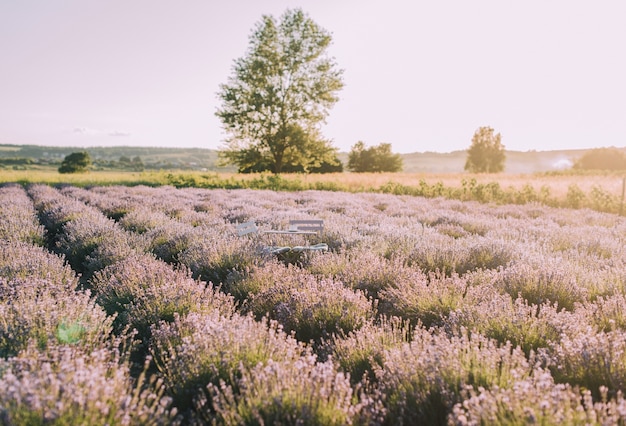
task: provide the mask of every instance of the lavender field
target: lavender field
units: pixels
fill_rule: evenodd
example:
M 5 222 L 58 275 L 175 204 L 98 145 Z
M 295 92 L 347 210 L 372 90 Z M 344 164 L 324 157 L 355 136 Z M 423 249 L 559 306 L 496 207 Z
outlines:
M 0 188 L 0 425 L 112 425 L 276 425 L 416 425 L 626 424 L 626 218 L 588 210 L 560 209 L 537 204 L 501 205 L 387 194 L 310 191 L 286 192 L 134 186 L 90 187 L 3 184 Z M 319 235 L 236 234 L 238 223 L 253 221 L 262 229 L 286 229 L 290 219 L 324 219 L 324 231 Z M 267 247 L 312 245 L 325 242 L 329 250 L 272 254 Z

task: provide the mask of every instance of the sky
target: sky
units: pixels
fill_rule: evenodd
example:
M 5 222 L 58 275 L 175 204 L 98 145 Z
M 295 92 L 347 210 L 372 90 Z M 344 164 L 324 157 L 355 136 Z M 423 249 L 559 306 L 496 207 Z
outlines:
M 333 41 L 327 52 L 342 70 L 345 84 L 321 131 L 341 151 L 347 152 L 359 140 L 370 146 L 390 142 L 393 152 L 448 152 L 467 149 L 477 128 L 488 125 L 501 135 L 506 150 L 537 151 L 626 146 L 626 1 L 622 0 L 299 0 L 0 0 L 0 144 L 27 144 L 84 147 L 125 145 L 129 146 L 223 148 L 226 136 L 215 113 L 220 104 L 217 91 L 232 73 L 233 61 L 245 55 L 251 32 L 263 15 L 281 16 L 287 9 L 300 8 L 332 35 Z

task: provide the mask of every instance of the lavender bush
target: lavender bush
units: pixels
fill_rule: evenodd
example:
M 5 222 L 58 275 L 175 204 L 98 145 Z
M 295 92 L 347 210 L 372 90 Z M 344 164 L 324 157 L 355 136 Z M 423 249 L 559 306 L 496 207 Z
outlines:
M 147 380 L 144 373 L 136 380 L 131 377 L 129 363 L 114 349 L 100 349 L 87 353 L 72 346 L 49 347 L 45 352 L 39 352 L 36 348 L 30 347 L 18 356 L 0 362 L 0 423 L 8 425 L 44 424 L 87 425 L 105 424 L 112 425 L 167 425 L 176 424 L 175 410 L 170 410 L 171 400 L 163 396 L 163 387 L 159 380 Z
M 33 203 L 23 188 L 17 185 L 5 184 L 0 187 L 0 240 L 19 241 L 40 245 L 44 243 L 45 238 L 44 227 L 40 225 L 34 207 Z
M 226 315 L 232 315 L 235 309 L 232 299 L 208 286 L 191 278 L 188 271 L 172 269 L 169 265 L 146 254 L 135 254 L 108 266 L 94 275 L 90 283 L 98 303 L 111 315 L 116 314 L 116 325 L 118 332 L 130 327 L 137 330 L 139 339 L 149 343 L 151 326 L 162 321 L 173 322 L 175 315 L 185 315 L 192 312 L 197 313 L 219 311 Z
M 585 210 L 554 209 L 541 204 L 501 205 L 402 195 L 308 191 L 290 193 L 265 190 L 217 190 L 110 186 L 93 188 L 3 185 L 0 189 L 0 381 L 14 387 L 0 387 L 0 418 L 4 423 L 37 422 L 116 424 L 238 424 L 242 423 L 377 424 L 494 424 L 558 423 L 618 424 L 624 421 L 624 334 L 626 330 L 626 222 L 622 217 Z M 237 235 L 236 224 L 253 220 L 261 230 L 287 228 L 290 219 L 323 218 L 325 231 L 317 236 Z M 295 246 L 326 242 L 330 251 L 280 259 L 265 248 L 275 245 Z M 95 370 L 100 395 L 79 383 Z M 120 345 L 131 330 L 136 330 L 132 344 Z M 76 389 L 76 400 L 55 390 Z M 61 365 L 77 374 L 56 373 Z M 168 397 L 181 415 L 173 414 Z M 127 401 L 136 401 L 132 415 Z
M 62 292 L 76 289 L 78 285 L 78 278 L 75 272 L 65 262 L 63 258 L 48 251 L 41 247 L 26 243 L 4 241 L 0 239 L 0 276 L 7 280 L 19 278 L 35 278 L 48 280 L 49 284 L 47 287 L 49 291 L 54 287 L 58 291 Z
M 488 388 L 494 387 L 503 388 L 511 387 L 515 381 L 527 377 L 532 372 L 532 364 L 519 349 L 512 348 L 510 344 L 500 346 L 494 341 L 479 335 L 464 334 L 458 337 L 450 338 L 418 327 L 414 333 L 410 342 L 386 351 L 382 367 L 375 367 L 377 387 L 385 406 L 385 424 L 445 424 L 448 414 L 454 405 L 461 400 L 463 390 L 468 386 Z
M 213 409 L 204 416 L 205 420 L 227 425 L 254 424 L 350 425 L 357 418 L 361 409 L 360 404 L 353 402 L 353 390 L 347 377 L 336 371 L 332 362 L 317 363 L 314 356 L 305 356 L 296 360 L 277 362 L 270 359 L 265 365 L 261 364 L 249 370 L 243 370 L 236 384 L 237 391 L 223 381 L 218 386 L 211 383 L 207 387 L 211 395 Z M 200 408 L 204 409 L 206 402 L 202 401 Z
M 271 360 L 282 361 L 295 360 L 307 352 L 304 346 L 284 333 L 276 322 L 258 322 L 247 316 L 234 315 L 225 316 L 216 311 L 206 314 L 191 313 L 186 316 L 176 317 L 174 322 L 170 323 L 161 322 L 153 327 L 152 351 L 168 392 L 174 399 L 176 406 L 191 419 L 203 415 L 211 406 L 207 399 L 207 385 L 212 384 L 218 386 L 222 382 L 230 386 L 236 386 L 242 370 L 266 363 Z
M 607 390 L 603 386 L 600 390 L 601 397 L 594 401 L 589 390 L 583 391 L 568 384 L 555 384 L 550 373 L 537 368 L 528 378 L 516 381 L 511 387 L 505 388 L 495 387 L 489 390 L 482 387 L 467 387 L 465 392 L 467 396 L 462 402 L 455 405 L 449 420 L 449 425 L 465 426 L 483 424 L 514 425 L 531 424 L 598 425 L 618 425 L 626 422 L 626 402 L 620 392 L 615 399 L 608 399 Z
M 329 353 L 342 370 L 348 373 L 353 384 L 375 382 L 376 378 L 374 372 L 377 368 L 381 368 L 385 360 L 385 354 L 387 350 L 398 347 L 404 343 L 408 343 L 411 338 L 411 327 L 407 322 L 398 317 L 387 318 L 382 316 L 379 320 L 365 324 L 362 328 L 351 332 L 346 335 L 334 335 L 328 343 Z
M 279 322 L 288 331 L 293 331 L 298 339 L 305 342 L 314 341 L 319 342 L 335 333 L 347 333 L 362 327 L 375 313 L 375 305 L 361 294 L 348 288 L 341 282 L 327 279 L 319 279 L 305 271 L 301 271 L 294 274 L 281 274 L 283 278 L 274 282 L 276 275 L 274 271 L 294 269 L 295 267 L 286 267 L 279 264 L 269 263 L 266 267 L 258 268 L 237 287 L 245 286 L 249 292 L 251 289 L 256 292 L 248 299 L 245 308 L 259 318 L 268 315 Z
M 112 318 L 108 317 L 102 308 L 95 304 L 88 293 L 70 291 L 60 292 L 55 284 L 47 280 L 33 278 L 29 279 L 15 279 L 8 281 L 0 277 L 0 357 L 15 356 L 32 342 L 42 349 L 54 343 L 76 345 L 86 349 L 97 348 L 108 341 L 112 328 Z

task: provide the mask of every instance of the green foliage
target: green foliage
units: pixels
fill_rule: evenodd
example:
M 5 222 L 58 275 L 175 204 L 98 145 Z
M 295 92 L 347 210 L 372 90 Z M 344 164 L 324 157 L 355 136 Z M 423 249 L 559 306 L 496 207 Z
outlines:
M 358 141 L 351 149 L 349 155 L 348 168 L 354 172 L 401 172 L 403 165 L 401 154 L 393 154 L 391 151 L 391 144 L 387 143 L 383 143 L 366 149 L 364 142 Z
M 343 165 L 335 152 L 334 158 L 317 160 L 314 162 L 312 161 L 310 166 L 307 168 L 301 164 L 285 164 L 282 169 L 282 173 L 339 173 L 343 172 Z M 239 173 L 258 173 L 271 172 L 273 169 L 273 164 L 268 160 L 262 157 L 261 155 L 252 153 L 248 151 L 246 155 L 253 155 L 241 163 L 250 164 L 247 166 L 240 166 L 238 170 Z M 316 155 L 316 153 L 312 153 L 312 155 Z
M 619 150 L 616 148 L 598 148 L 587 152 L 575 162 L 573 168 L 577 170 L 626 170 L 626 156 L 623 151 Z
M 37 162 L 34 160 L 30 158 L 22 158 L 16 157 L 18 158 L 0 158 L 0 166 L 6 165 L 21 166 L 29 166 Z
M 586 197 L 585 193 L 575 184 L 568 185 L 568 189 L 566 197 L 567 204 L 572 208 L 580 208 L 584 201 Z
M 59 173 L 83 173 L 87 171 L 92 162 L 90 155 L 85 151 L 77 152 L 67 155 L 64 159 L 61 165 L 58 169 Z
M 326 50 L 331 42 L 331 35 L 319 26 L 300 9 L 286 10 L 278 23 L 273 16 L 264 15 L 249 39 L 249 48 L 246 56 L 235 61 L 234 72 L 227 84 L 222 85 L 218 95 L 223 102 L 222 108 L 216 112 L 230 136 L 226 149 L 219 153 L 226 164 L 237 164 L 240 170 L 269 167 L 272 172 L 281 173 L 287 165 L 302 166 L 305 171 L 324 162 L 334 162 L 336 151 L 319 133 L 319 127 L 338 98 L 336 94 L 343 86 L 341 74 L 333 60 L 326 55 Z
M 475 133 L 472 139 L 472 143 L 468 151 L 465 167 L 466 171 L 477 173 L 497 173 L 504 171 L 505 155 L 504 147 L 501 142 L 501 137 L 500 133 L 493 135 L 494 130 L 490 127 L 480 127 Z

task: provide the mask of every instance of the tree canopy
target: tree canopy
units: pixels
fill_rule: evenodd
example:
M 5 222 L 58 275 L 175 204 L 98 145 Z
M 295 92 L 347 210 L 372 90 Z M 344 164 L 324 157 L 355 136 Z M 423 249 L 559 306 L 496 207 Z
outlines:
M 245 56 L 235 61 L 233 72 L 226 84 L 221 85 L 218 95 L 223 104 L 215 114 L 220 118 L 227 133 L 226 148 L 220 151 L 220 156 L 226 164 L 237 164 L 240 170 L 254 168 L 258 163 L 268 164 L 274 173 L 279 173 L 287 166 L 301 166 L 306 172 L 325 163 L 334 163 L 337 151 L 320 133 L 320 125 L 324 121 L 333 105 L 338 101 L 337 92 L 343 88 L 342 72 L 326 51 L 331 42 L 331 35 L 299 9 L 285 11 L 278 22 L 273 16 L 264 15 L 249 38 L 249 47 Z
M 403 164 L 402 158 L 400 154 L 393 154 L 391 151 L 391 144 L 387 143 L 382 143 L 378 145 L 367 148 L 363 142 L 359 141 L 350 150 L 347 168 L 354 172 L 398 172 L 402 170 Z
M 611 148 L 599 148 L 590 150 L 580 157 L 575 163 L 573 167 L 574 169 L 583 170 L 626 170 L 626 156 L 624 152 L 613 147 Z
M 496 173 L 503 172 L 506 158 L 504 147 L 501 142 L 501 137 L 500 133 L 494 134 L 494 129 L 490 127 L 480 127 L 474 134 L 469 148 L 465 166 L 466 171 L 477 173 Z
M 83 151 L 84 152 L 78 152 L 72 153 L 66 156 L 58 170 L 59 173 L 82 173 L 87 171 L 92 162 L 90 156 L 87 152 Z

